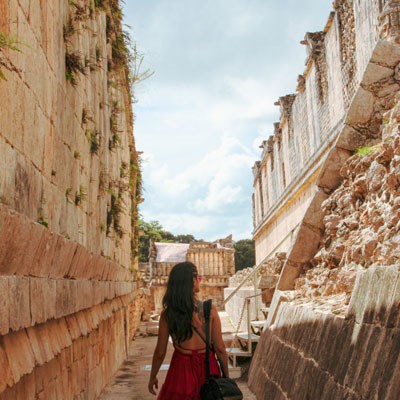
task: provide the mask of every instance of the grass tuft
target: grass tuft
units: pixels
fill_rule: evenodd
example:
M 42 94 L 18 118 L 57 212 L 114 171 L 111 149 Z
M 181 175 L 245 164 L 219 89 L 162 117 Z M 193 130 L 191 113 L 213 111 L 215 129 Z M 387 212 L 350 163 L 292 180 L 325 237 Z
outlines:
M 73 52 L 71 53 L 67 51 L 65 57 L 66 73 L 66 78 L 73 86 L 77 86 L 77 78 L 78 74 L 86 75 L 86 70 L 84 65 L 82 59 L 81 53 L 77 52 Z

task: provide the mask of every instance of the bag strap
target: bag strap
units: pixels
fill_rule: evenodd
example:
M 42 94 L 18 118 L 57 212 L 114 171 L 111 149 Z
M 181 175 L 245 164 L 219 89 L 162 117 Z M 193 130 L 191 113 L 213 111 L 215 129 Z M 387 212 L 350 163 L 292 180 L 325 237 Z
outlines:
M 210 323 L 210 316 L 212 304 L 212 299 L 209 299 L 203 303 L 203 309 L 205 321 L 205 329 L 206 337 L 205 344 L 206 342 L 205 364 L 205 373 L 206 381 L 208 381 L 210 377 Z

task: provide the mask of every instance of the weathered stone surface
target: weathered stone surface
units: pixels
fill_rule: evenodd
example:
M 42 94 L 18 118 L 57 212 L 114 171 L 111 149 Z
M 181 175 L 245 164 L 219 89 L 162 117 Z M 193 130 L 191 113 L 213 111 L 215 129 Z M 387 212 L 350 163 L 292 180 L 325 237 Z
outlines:
M 384 40 L 380 40 L 377 44 L 375 48 L 371 57 L 371 62 L 378 64 L 383 64 L 387 66 L 392 68 L 396 66 L 400 61 L 400 50 L 398 46 L 388 42 Z
M 8 277 L 0 276 L 0 335 L 4 335 L 8 333 L 10 324 L 10 304 L 8 282 Z
M 303 223 L 313 227 L 321 230 L 324 228 L 323 217 L 323 213 L 321 207 L 322 202 L 326 200 L 328 196 L 325 192 L 319 189 L 312 200 L 305 214 L 303 219 Z
M 19 277 L 13 276 L 8 278 L 8 294 L 10 303 L 10 329 L 17 331 L 21 328 L 29 326 L 31 322 L 30 307 L 29 284 L 29 278 Z
M 56 281 L 52 279 L 36 278 L 32 278 L 30 281 L 30 299 L 31 321 L 31 325 L 38 323 L 42 323 L 56 316 Z
M 364 133 L 358 131 L 349 125 L 345 124 L 342 131 L 338 137 L 336 142 L 336 146 L 343 149 L 353 151 L 359 148 L 364 146 L 367 142 L 367 138 Z
M 10 367 L 14 382 L 18 382 L 23 375 L 31 373 L 35 364 L 34 356 L 26 331 L 23 329 L 19 331 L 10 333 L 2 337 L 2 343 L 10 365 Z
M 50 361 L 53 357 L 53 353 L 52 353 L 48 344 L 49 339 L 48 332 L 47 328 L 43 325 L 39 327 L 32 327 L 27 329 L 27 333 L 34 356 L 36 365 L 42 365 L 46 362 Z
M 381 80 L 386 79 L 392 76 L 393 76 L 394 72 L 392 68 L 385 67 L 381 65 L 377 64 L 370 62 L 372 63 L 369 63 L 364 73 L 363 79 L 362 80 L 363 84 L 367 85 L 367 86 L 380 81 Z
M 20 53 L 2 49 L 17 70 L 6 72 L 8 81 L 1 80 L 0 117 L 0 301 L 0 399 L 70 399 L 95 397 L 125 357 L 125 343 L 130 339 L 136 323 L 127 311 L 132 308 L 134 284 L 123 284 L 119 281 L 132 281 L 131 267 L 137 262 L 131 258 L 131 239 L 137 241 L 137 232 L 132 230 L 132 215 L 137 215 L 135 191 L 137 156 L 132 136 L 131 102 L 125 87 L 124 71 L 113 65 L 110 39 L 121 29 L 107 2 L 105 11 L 96 9 L 89 17 L 89 1 L 79 2 L 87 14 L 84 22 L 73 19 L 79 5 L 57 2 L 8 0 L 0 4 L 0 31 L 28 45 Z M 78 85 L 74 88 L 66 78 L 65 55 L 73 51 L 79 52 L 83 59 L 91 60 L 102 53 L 97 68 L 87 68 L 87 75 L 77 79 Z M 119 228 L 126 233 L 118 241 L 114 223 L 106 220 L 110 205 L 110 190 L 116 198 L 122 197 L 124 205 L 118 213 Z M 112 134 L 109 121 L 113 103 L 118 105 L 117 131 L 121 143 L 111 151 L 109 145 Z M 97 130 L 102 139 L 96 152 L 92 152 L 87 133 Z M 63 38 L 63 27 L 70 16 L 73 20 L 75 33 L 67 38 Z M 82 338 L 79 361 L 72 360 L 73 349 L 78 338 Z M 63 315 L 69 315 L 72 321 L 79 316 L 81 324 L 69 325 Z M 89 372 L 95 383 L 89 394 Z M 116 297 L 124 294 L 124 301 L 111 301 Z M 101 304 L 93 311 L 94 302 Z
M 317 182 L 318 187 L 327 189 L 332 190 L 336 189 L 339 185 L 342 179 L 339 172 L 343 165 L 346 160 L 350 157 L 351 153 L 347 150 L 339 148 L 334 148 L 328 155 L 324 166 L 321 171 L 319 176 Z
M 293 246 L 290 250 L 288 256 L 288 260 L 295 263 L 307 263 L 315 254 L 319 246 L 321 240 L 322 234 L 319 230 L 308 226 L 304 224 L 299 227 L 298 236 L 303 239 L 300 241 L 296 241 Z M 285 265 L 284 270 L 287 269 Z M 308 244 L 305 246 L 304 244 Z
M 0 340 L 0 364 L 2 368 L 2 372 L 0 375 L 0 393 L 4 391 L 7 386 L 11 386 L 15 381 L 13 377 L 11 368 L 6 352 L 5 352 L 3 343 L 1 339 Z

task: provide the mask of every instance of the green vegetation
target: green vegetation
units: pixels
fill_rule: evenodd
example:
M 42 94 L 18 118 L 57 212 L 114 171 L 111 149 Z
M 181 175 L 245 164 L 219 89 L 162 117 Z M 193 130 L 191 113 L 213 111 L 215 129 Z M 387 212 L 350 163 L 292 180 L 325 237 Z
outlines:
M 42 218 L 44 217 L 39 217 L 39 220 L 38 218 L 37 223 L 41 224 L 42 225 L 47 228 L 48 228 L 48 223 L 47 221 Z
M 361 147 L 356 150 L 356 154 L 362 157 L 372 154 L 376 152 L 380 149 L 380 145 L 376 145 L 372 146 L 369 146 Z
M 87 190 L 85 186 L 84 185 L 80 185 L 79 189 L 75 194 L 75 205 L 81 205 L 83 201 L 86 201 L 87 199 Z
M 87 129 L 86 132 L 86 136 L 89 142 L 90 146 L 90 153 L 93 154 L 97 154 L 99 149 L 100 149 L 100 144 L 101 140 L 100 136 L 100 132 L 96 130 L 94 131 Z
M 120 171 L 120 178 L 123 179 L 129 178 L 128 167 L 128 163 L 124 161 L 121 162 Z
M 235 270 L 237 271 L 241 270 L 245 268 L 252 267 L 255 265 L 255 248 L 254 241 L 249 239 L 243 239 L 245 240 L 240 240 L 234 243 L 235 255 Z
M 78 52 L 73 52 L 71 53 L 67 51 L 65 57 L 65 61 L 66 71 L 65 73 L 67 81 L 69 81 L 73 86 L 77 86 L 77 79 L 78 73 L 83 74 L 81 75 L 86 75 L 86 68 L 82 60 L 81 54 Z
M 85 57 L 85 67 L 90 69 L 89 70 L 92 72 L 97 70 L 101 67 L 95 58 L 96 57 Z
M 119 133 L 120 133 L 118 126 L 118 121 L 117 121 L 119 113 L 121 112 L 117 101 L 113 101 L 112 104 L 111 108 L 110 123 L 110 127 L 111 137 L 109 141 L 109 148 L 111 151 L 115 149 L 119 144 L 120 146 L 121 141 Z
M 71 16 L 69 16 L 66 23 L 63 26 L 63 34 L 64 42 L 68 42 L 68 41 L 70 38 L 77 30 L 73 20 Z
M 38 213 L 38 218 L 37 223 L 41 224 L 42 225 L 47 228 L 49 227 L 48 222 L 45 216 L 44 212 L 43 205 L 39 208 Z M 44 204 L 46 202 L 42 200 L 42 204 Z
M 90 10 L 88 7 L 79 5 L 78 3 L 74 1 L 69 1 L 70 5 L 74 7 L 73 19 L 78 22 L 82 22 L 88 19 L 89 18 Z
M 149 262 L 149 255 L 150 239 L 154 242 L 179 243 L 189 243 L 203 241 L 202 239 L 196 239 L 192 234 L 184 234 L 174 235 L 170 232 L 165 230 L 158 221 L 153 221 L 147 222 L 140 218 L 139 223 L 140 236 L 139 237 L 139 262 Z M 235 256 L 235 270 L 238 271 L 248 267 L 253 267 L 255 264 L 255 250 L 254 241 L 249 239 L 245 239 L 234 242 Z
M 169 232 L 164 229 L 161 224 L 157 221 L 146 222 L 143 220 L 139 220 L 139 228 L 140 232 L 139 243 L 139 262 L 148 262 L 149 257 L 149 253 L 150 239 L 154 242 L 181 243 L 190 243 L 198 241 L 193 235 L 189 234 L 181 234 L 176 236 Z
M 97 11 L 99 11 L 104 10 L 105 4 L 104 6 L 104 1 L 102 0 L 94 0 L 94 6 Z
M 7 71 L 11 71 L 18 72 L 17 68 L 13 65 L 11 63 L 4 55 L 3 50 L 7 49 L 20 52 L 21 51 L 18 46 L 20 44 L 17 40 L 12 37 L 7 35 L 3 32 L 0 31 L 0 79 L 6 81 L 7 79 L 2 70 L 2 68 L 9 70 Z
M 99 64 L 101 62 L 102 58 L 102 51 L 100 47 L 98 46 L 96 46 L 95 53 L 95 58 L 97 63 Z
M 111 192 L 111 202 L 110 207 L 107 211 L 107 223 L 106 234 L 109 235 L 111 231 L 111 226 L 115 233 L 117 238 L 121 239 L 125 233 L 121 225 L 120 217 L 124 210 L 121 190 L 116 194 Z
M 143 65 L 144 55 L 138 51 L 136 44 L 132 39 L 129 33 L 122 29 L 122 21 L 123 15 L 118 0 L 110 0 L 109 4 L 110 8 L 107 12 L 106 19 L 106 35 L 111 44 L 112 56 L 110 61 L 109 59 L 109 70 L 124 70 L 126 80 L 130 88 L 131 99 L 135 102 L 135 85 L 147 79 L 155 73 L 149 69 L 143 70 Z M 102 8 L 105 9 L 103 1 L 101 1 Z

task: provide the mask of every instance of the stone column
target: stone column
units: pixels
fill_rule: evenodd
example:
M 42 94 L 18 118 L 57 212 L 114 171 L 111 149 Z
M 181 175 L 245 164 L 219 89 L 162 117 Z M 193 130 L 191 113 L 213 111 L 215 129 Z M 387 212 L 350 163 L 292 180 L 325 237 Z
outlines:
M 224 252 L 223 250 L 219 252 L 220 257 L 219 258 L 219 275 L 223 275 L 224 273 Z

